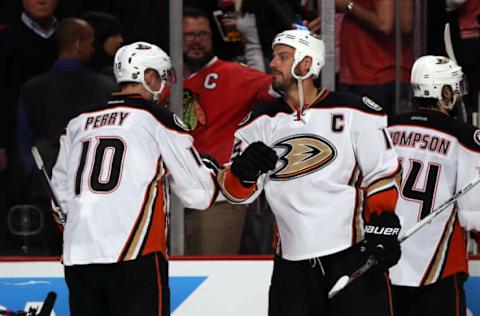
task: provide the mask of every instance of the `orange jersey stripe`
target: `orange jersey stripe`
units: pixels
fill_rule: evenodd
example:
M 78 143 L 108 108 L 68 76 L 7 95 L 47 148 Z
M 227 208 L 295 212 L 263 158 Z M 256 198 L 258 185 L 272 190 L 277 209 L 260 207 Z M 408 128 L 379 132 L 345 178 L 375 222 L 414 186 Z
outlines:
M 398 198 L 398 192 L 396 188 L 390 188 L 390 189 L 383 191 L 377 193 L 373 195 L 366 198 L 365 218 L 368 222 L 371 214 L 376 213 L 380 213 L 384 211 L 388 211 L 395 212 L 396 203 Z
M 460 272 L 468 272 L 468 264 L 466 244 L 466 238 L 464 230 L 460 225 L 457 217 L 456 220 L 446 256 L 446 261 L 440 278 L 444 278 Z
M 257 188 L 256 185 L 251 185 L 253 186 L 247 188 L 242 185 L 240 181 L 236 176 L 232 174 L 230 168 L 220 170 L 218 177 L 218 181 L 221 187 L 223 192 L 228 199 L 234 202 L 241 202 L 245 200 L 253 194 Z
M 157 195 L 156 199 L 154 203 L 154 207 L 152 219 L 149 227 L 142 253 L 144 255 L 155 252 L 160 251 L 167 259 L 166 248 L 166 208 L 165 201 L 163 193 L 163 185 L 160 179 L 157 183 Z

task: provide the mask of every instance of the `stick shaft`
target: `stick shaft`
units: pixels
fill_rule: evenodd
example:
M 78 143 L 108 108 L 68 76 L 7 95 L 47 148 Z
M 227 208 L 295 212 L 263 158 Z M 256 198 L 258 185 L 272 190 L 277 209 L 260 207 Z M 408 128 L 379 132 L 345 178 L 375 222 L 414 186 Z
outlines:
M 47 183 L 51 194 L 52 199 L 55 205 L 59 210 L 64 217 L 66 214 L 63 209 L 57 196 L 54 189 L 48 174 L 45 168 L 43 160 L 37 147 L 36 146 L 32 146 L 31 151 L 38 169 L 42 172 Z
M 454 53 L 453 46 L 451 38 L 450 25 L 451 24 L 447 23 L 445 24 L 444 33 L 444 43 L 446 52 L 448 57 L 457 64 L 457 61 Z
M 431 213 L 409 229 L 403 236 L 399 238 L 399 241 L 402 242 L 408 238 L 434 218 L 456 201 L 462 196 L 469 191 L 474 187 L 480 182 L 480 177 L 476 177 L 476 178 L 463 187 L 463 188 L 453 195 L 446 201 L 438 207 Z
M 451 37 L 450 23 L 446 23 L 444 29 L 444 41 L 445 49 L 446 53 L 450 60 L 451 60 L 456 64 L 458 65 L 454 51 L 452 42 Z M 458 117 L 462 120 L 461 121 L 467 122 L 467 113 L 464 102 L 460 102 L 462 103 L 459 106 L 459 113 Z

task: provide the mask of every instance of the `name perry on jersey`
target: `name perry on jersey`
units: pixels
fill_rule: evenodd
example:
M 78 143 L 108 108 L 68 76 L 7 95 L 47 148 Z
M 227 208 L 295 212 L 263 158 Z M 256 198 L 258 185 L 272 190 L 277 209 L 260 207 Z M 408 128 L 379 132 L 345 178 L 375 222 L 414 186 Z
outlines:
M 116 125 L 121 126 L 130 113 L 129 112 L 125 112 L 119 111 L 121 112 L 113 112 L 95 116 L 88 116 L 85 122 L 84 130 L 99 128 L 105 126 L 109 126 Z

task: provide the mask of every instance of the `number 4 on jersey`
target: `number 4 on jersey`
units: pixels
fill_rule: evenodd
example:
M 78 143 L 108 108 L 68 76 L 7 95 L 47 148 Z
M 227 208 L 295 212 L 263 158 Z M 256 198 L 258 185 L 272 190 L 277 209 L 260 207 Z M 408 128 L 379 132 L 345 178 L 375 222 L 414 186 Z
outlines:
M 406 175 L 406 179 L 402 189 L 402 195 L 409 200 L 418 201 L 421 205 L 421 211 L 419 221 L 431 213 L 438 179 L 439 179 L 440 165 L 429 163 L 426 173 L 423 189 L 416 188 L 423 166 L 420 161 L 410 160 L 410 166 L 408 174 Z

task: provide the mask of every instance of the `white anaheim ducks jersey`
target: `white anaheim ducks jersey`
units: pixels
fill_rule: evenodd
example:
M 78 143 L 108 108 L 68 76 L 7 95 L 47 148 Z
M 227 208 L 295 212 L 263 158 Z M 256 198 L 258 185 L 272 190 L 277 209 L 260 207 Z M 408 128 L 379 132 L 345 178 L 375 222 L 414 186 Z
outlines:
M 62 138 L 60 152 L 53 172 L 52 183 L 67 213 L 67 220 L 64 232 L 63 260 L 65 265 L 100 263 L 111 263 L 134 259 L 153 252 L 162 252 L 166 258 L 166 240 L 169 196 L 166 178 L 168 174 L 173 178 L 172 187 L 186 207 L 198 209 L 206 209 L 215 197 L 214 175 L 201 162 L 192 144 L 193 140 L 176 116 L 166 109 L 157 107 L 152 103 L 135 96 L 113 96 L 105 106 L 82 113 L 70 121 Z
M 275 150 L 279 158 L 275 170 L 260 177 L 252 191 L 247 194 L 231 184 L 232 173 L 228 170 L 220 173 L 219 182 L 223 192 L 229 200 L 238 203 L 249 203 L 258 196 L 263 188 L 276 220 L 280 236 L 281 254 L 284 259 L 297 261 L 332 254 L 350 247 L 363 238 L 362 206 L 366 192 L 367 199 L 377 197 L 376 201 L 369 206 L 371 211 L 386 210 L 393 211 L 396 203 L 396 184 L 400 168 L 386 129 L 386 117 L 381 108 L 369 99 L 322 90 L 314 104 L 306 110 L 301 121 L 297 120 L 296 115 L 281 99 L 268 106 L 262 106 L 258 112 L 254 112 L 241 123 L 235 134 L 236 138 L 232 160 L 250 144 L 257 141 L 261 141 Z
M 396 211 L 401 219 L 403 233 L 433 211 L 469 182 L 479 175 L 480 167 L 480 131 L 468 124 L 457 121 L 442 113 L 431 111 L 423 111 L 396 116 L 391 119 L 389 130 L 394 146 L 400 157 L 403 170 L 403 181 Z M 393 284 L 404 286 L 421 286 L 430 284 L 455 273 L 468 271 L 465 235 L 463 228 L 480 230 L 480 186 L 477 186 L 440 214 L 428 224 L 402 243 L 402 255 L 398 264 L 390 269 L 390 277 Z M 458 213 L 453 211 L 456 206 Z

